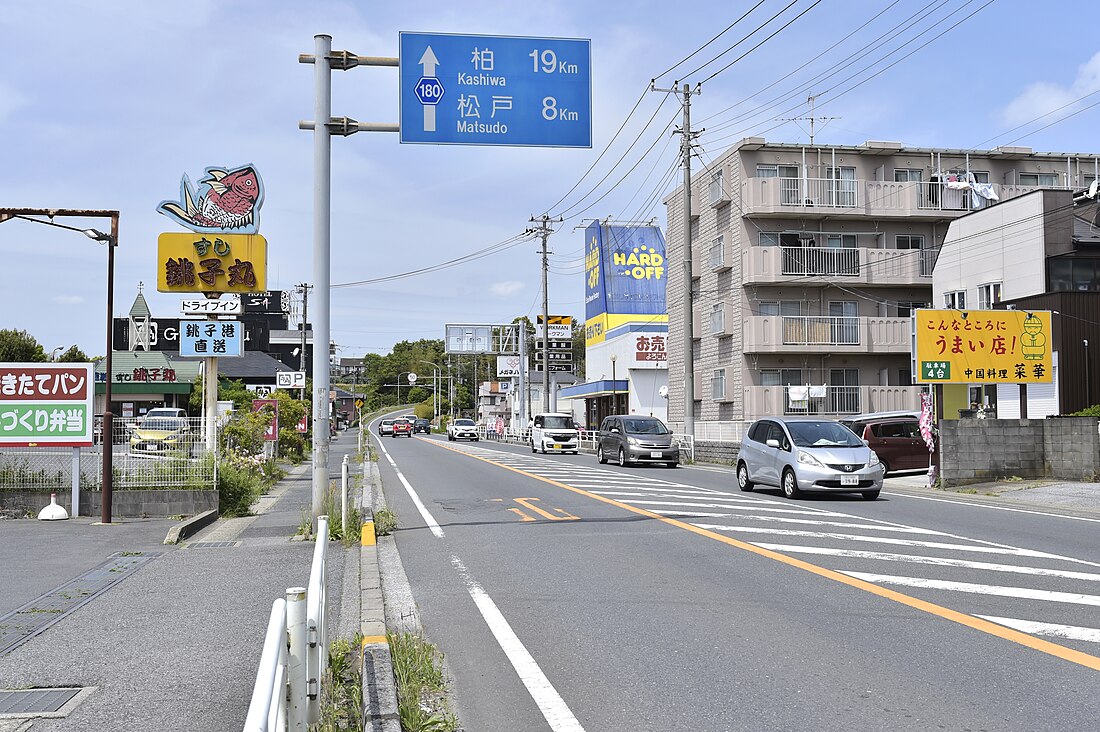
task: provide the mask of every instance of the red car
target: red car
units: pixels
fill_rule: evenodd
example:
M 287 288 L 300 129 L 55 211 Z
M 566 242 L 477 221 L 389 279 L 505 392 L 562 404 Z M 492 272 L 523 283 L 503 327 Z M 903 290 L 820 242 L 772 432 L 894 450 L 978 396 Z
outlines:
M 413 424 L 406 419 L 396 419 L 393 423 L 393 427 L 392 436 L 395 438 L 401 435 L 411 438 L 413 435 Z

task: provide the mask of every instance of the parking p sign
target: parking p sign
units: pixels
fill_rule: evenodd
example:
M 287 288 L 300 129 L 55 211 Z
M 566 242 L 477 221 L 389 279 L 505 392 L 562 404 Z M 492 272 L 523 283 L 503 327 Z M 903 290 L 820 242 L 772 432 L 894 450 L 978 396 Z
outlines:
M 290 389 L 304 389 L 306 384 L 306 376 L 305 372 L 277 372 L 276 377 L 276 384 L 277 388 Z

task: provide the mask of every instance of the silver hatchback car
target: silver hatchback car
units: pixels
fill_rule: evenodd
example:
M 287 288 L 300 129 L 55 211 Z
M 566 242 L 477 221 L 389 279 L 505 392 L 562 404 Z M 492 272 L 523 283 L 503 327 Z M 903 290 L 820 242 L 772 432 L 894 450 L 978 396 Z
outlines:
M 737 482 L 741 491 L 751 491 L 757 484 L 779 487 L 787 498 L 794 499 L 808 491 L 859 492 L 867 501 L 878 498 L 884 477 L 881 463 L 875 453 L 849 429 L 835 421 L 822 419 L 769 417 L 753 422 L 742 441 L 737 464 Z

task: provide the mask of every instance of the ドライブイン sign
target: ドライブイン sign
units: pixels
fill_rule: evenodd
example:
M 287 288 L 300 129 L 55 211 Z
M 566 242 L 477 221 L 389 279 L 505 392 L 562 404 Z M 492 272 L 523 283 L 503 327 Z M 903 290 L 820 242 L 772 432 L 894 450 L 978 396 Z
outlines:
M 401 32 L 399 44 L 400 70 L 400 143 L 566 147 L 591 148 L 591 93 L 590 40 L 582 39 L 436 34 Z

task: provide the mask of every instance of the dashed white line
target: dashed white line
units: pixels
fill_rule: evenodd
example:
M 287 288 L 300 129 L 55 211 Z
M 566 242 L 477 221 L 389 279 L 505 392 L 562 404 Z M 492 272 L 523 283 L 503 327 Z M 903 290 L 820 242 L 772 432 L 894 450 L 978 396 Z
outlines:
M 985 595 L 1095 606 L 1100 606 L 1100 596 L 1028 588 L 999 586 L 922 578 L 886 575 L 840 570 L 842 574 L 877 584 L 887 584 L 927 589 L 934 589 Z
M 983 615 L 975 615 L 977 617 L 1030 634 L 1066 639 L 1100 643 L 1100 629 L 1040 622 Z

